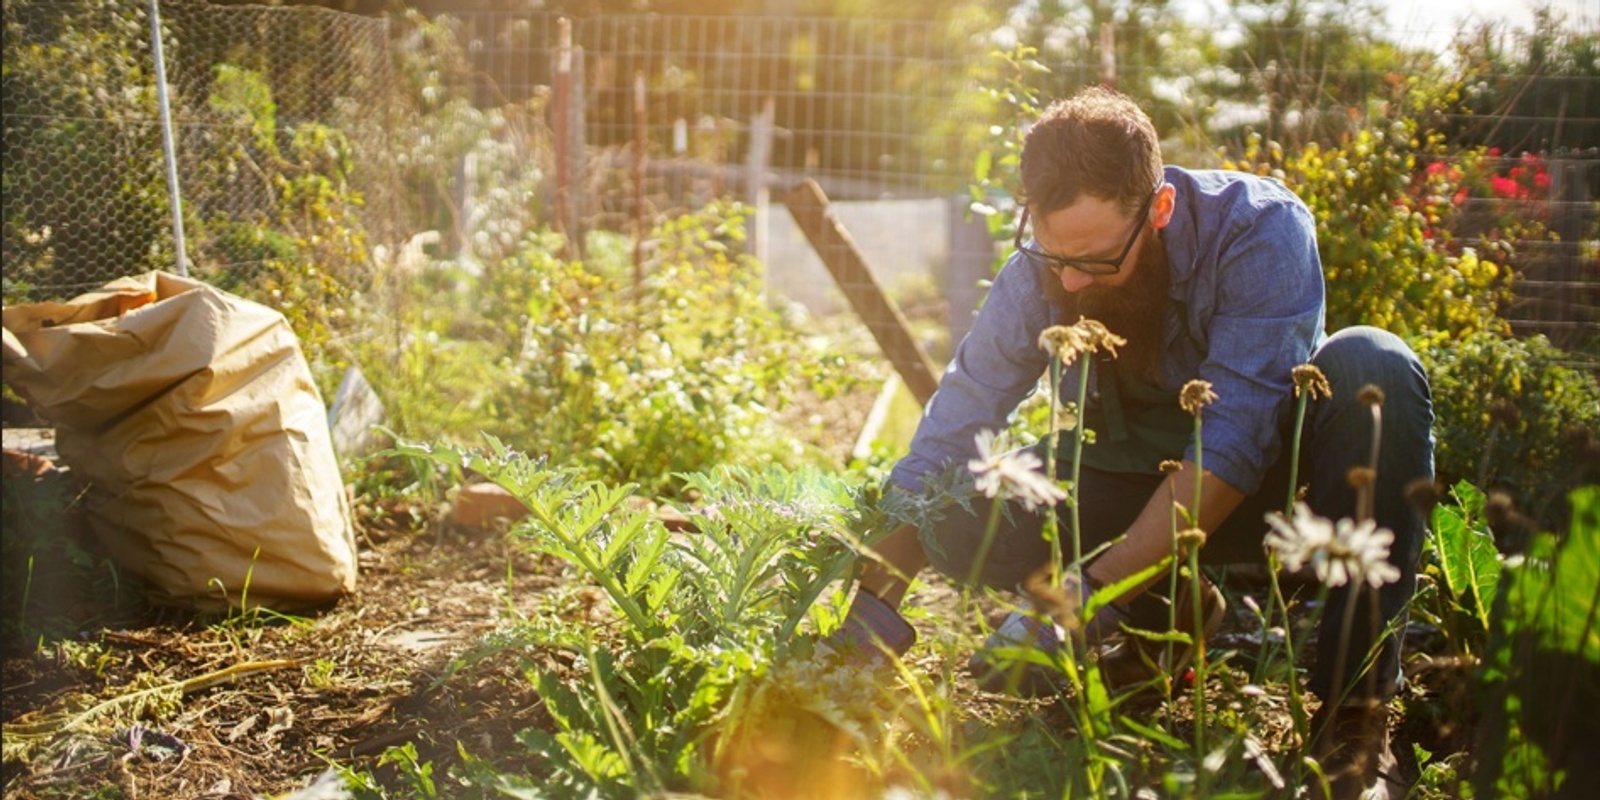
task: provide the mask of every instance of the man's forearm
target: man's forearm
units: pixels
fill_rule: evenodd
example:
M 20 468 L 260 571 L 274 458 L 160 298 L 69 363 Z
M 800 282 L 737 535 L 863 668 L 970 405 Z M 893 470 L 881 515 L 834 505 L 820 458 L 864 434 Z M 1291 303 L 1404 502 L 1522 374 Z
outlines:
M 1125 539 L 1102 554 L 1087 570 L 1090 578 L 1100 584 L 1114 583 L 1158 562 L 1172 551 L 1174 503 L 1186 510 L 1194 505 L 1196 478 L 1200 479 L 1200 496 L 1198 526 L 1191 525 L 1185 511 L 1177 511 L 1176 530 L 1181 531 L 1194 526 L 1208 532 L 1216 529 L 1243 500 L 1244 494 L 1211 473 L 1203 474 L 1192 462 L 1183 461 L 1179 470 L 1168 475 L 1151 497 L 1128 530 Z M 1143 591 L 1156 581 L 1157 575 L 1121 597 L 1125 600 Z

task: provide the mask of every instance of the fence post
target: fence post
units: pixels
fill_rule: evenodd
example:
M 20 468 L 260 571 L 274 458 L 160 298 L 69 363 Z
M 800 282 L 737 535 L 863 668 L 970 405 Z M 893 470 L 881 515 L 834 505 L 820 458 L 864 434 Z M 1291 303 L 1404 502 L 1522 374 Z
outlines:
M 947 221 L 948 253 L 943 281 L 947 307 L 947 325 L 952 349 L 970 330 L 974 316 L 985 291 L 980 282 L 991 277 L 996 247 L 984 219 L 969 212 L 970 198 L 959 194 L 948 201 Z
M 775 99 L 770 95 L 765 98 L 761 111 L 752 119 L 750 148 L 746 164 L 746 195 L 753 208 L 749 227 L 750 251 L 760 263 L 767 264 L 769 252 L 769 225 L 768 216 L 770 193 L 766 176 L 771 156 L 775 117 Z
M 553 100 L 556 173 L 555 221 L 558 231 L 566 238 L 565 251 L 569 257 L 583 255 L 583 232 L 581 226 L 581 211 L 583 207 L 582 179 L 584 135 L 583 76 L 583 49 L 572 44 L 571 20 L 563 16 L 558 21 L 558 42 L 555 54 Z
M 181 194 L 177 170 L 174 138 L 165 68 L 159 9 L 159 0 L 149 0 L 148 4 L 153 58 L 167 182 L 169 190 L 175 253 L 177 264 L 177 275 L 188 277 L 188 265 L 183 220 Z
M 1116 70 L 1115 36 L 1113 23 L 1106 22 L 1101 25 L 1098 44 L 1100 63 L 1100 80 L 1105 87 L 1114 89 L 1117 81 Z
M 633 188 L 634 242 L 633 251 L 635 294 L 643 298 L 643 243 L 648 231 L 644 204 L 645 164 L 647 154 L 646 139 L 647 112 L 645 75 L 642 70 L 635 73 L 633 113 L 634 121 L 634 160 L 632 174 Z
M 783 200 L 799 227 L 845 294 L 855 312 L 866 326 L 919 404 L 926 404 L 937 389 L 939 370 L 911 332 L 906 318 L 878 284 L 856 244 L 830 207 L 828 199 L 815 181 L 808 178 L 790 190 Z

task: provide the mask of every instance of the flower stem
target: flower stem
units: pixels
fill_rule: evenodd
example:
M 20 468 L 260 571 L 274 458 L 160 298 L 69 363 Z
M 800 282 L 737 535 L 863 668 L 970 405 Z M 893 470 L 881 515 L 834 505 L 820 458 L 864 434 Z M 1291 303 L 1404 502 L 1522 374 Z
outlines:
M 1046 476 L 1052 484 L 1056 482 L 1057 476 L 1056 449 L 1060 428 L 1060 386 L 1062 361 L 1058 353 L 1052 353 L 1050 361 L 1050 409 L 1049 432 L 1046 440 L 1045 459 Z M 1057 514 L 1052 511 L 1046 515 L 1043 534 L 1050 544 L 1050 586 L 1054 588 L 1062 586 L 1062 555 Z M 1072 511 L 1076 532 L 1077 500 L 1076 474 L 1070 490 Z M 1078 433 L 1081 437 L 1081 420 Z
M 1071 507 L 1070 511 L 1073 563 L 1078 566 L 1082 558 L 1078 497 L 1078 490 L 1082 452 L 1084 441 L 1084 421 L 1082 412 L 1087 400 L 1089 369 L 1089 363 L 1083 363 L 1080 368 L 1080 373 L 1077 400 L 1078 418 L 1074 438 L 1074 449 L 1071 467 Z
M 1301 440 L 1304 421 L 1311 392 L 1305 391 L 1299 393 L 1294 424 L 1291 439 L 1291 450 L 1290 471 L 1284 512 L 1286 516 L 1292 513 L 1294 500 L 1297 492 L 1298 474 L 1300 460 Z

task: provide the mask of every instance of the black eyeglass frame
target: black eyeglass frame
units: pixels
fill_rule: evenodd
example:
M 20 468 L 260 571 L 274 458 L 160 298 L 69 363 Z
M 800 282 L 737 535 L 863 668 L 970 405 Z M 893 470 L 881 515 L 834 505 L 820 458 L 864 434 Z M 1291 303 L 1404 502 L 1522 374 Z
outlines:
M 1136 214 L 1134 228 L 1120 254 L 1113 259 L 1097 259 L 1063 258 L 1024 244 L 1023 233 L 1027 226 L 1030 211 L 1025 204 L 1018 224 L 1014 241 L 1014 249 L 1031 259 L 1044 264 L 1052 273 L 1059 277 L 1063 269 L 1071 269 L 1092 276 L 1107 276 L 1119 273 L 1125 260 L 1142 232 L 1154 199 L 1165 181 L 1157 184 Z M 1028 243 L 1036 243 L 1030 238 Z

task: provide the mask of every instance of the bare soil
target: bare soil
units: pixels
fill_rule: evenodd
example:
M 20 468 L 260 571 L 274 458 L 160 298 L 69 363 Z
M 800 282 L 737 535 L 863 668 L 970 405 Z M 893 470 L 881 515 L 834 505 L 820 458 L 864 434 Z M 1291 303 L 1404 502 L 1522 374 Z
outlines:
M 95 587 L 52 586 L 61 618 L 85 621 L 72 636 L 4 641 L 4 719 L 8 725 L 33 721 L 77 695 L 105 699 L 138 688 L 219 674 L 218 679 L 185 694 L 176 706 L 147 714 L 141 728 L 62 734 L 29 761 L 8 761 L 3 769 L 5 799 L 92 797 L 252 800 L 302 787 L 334 764 L 369 773 L 391 791 L 404 784 L 404 775 L 380 759 L 390 748 L 411 743 L 420 762 L 433 762 L 436 777 L 460 761 L 458 743 L 500 769 L 537 776 L 541 768 L 514 737 L 523 729 L 551 724 L 518 659 L 556 656 L 507 648 L 481 660 L 458 661 L 509 619 L 553 614 L 599 626 L 605 624 L 599 594 L 574 580 L 563 564 L 528 556 L 509 547 L 502 531 L 464 528 L 442 518 L 444 504 L 393 500 L 358 507 L 361 575 L 358 593 L 319 613 L 296 617 L 204 619 L 170 610 L 84 608 Z M 1469 668 L 1424 657 L 1413 658 L 1414 683 L 1394 726 L 1401 777 L 1409 783 L 1417 774 L 1412 742 L 1442 755 L 1469 748 L 1471 731 L 1460 722 L 1471 705 Z M 920 607 L 953 605 L 955 592 L 933 580 L 914 599 Z M 1270 751 L 1279 749 L 1289 730 L 1287 708 L 1259 733 Z M 999 713 L 997 701 L 973 690 L 970 712 L 976 720 Z M 1252 623 L 1237 603 L 1229 627 L 1237 636 Z M 943 617 L 935 611 L 912 619 L 921 628 Z M 1230 588 L 1247 594 L 1248 583 Z

